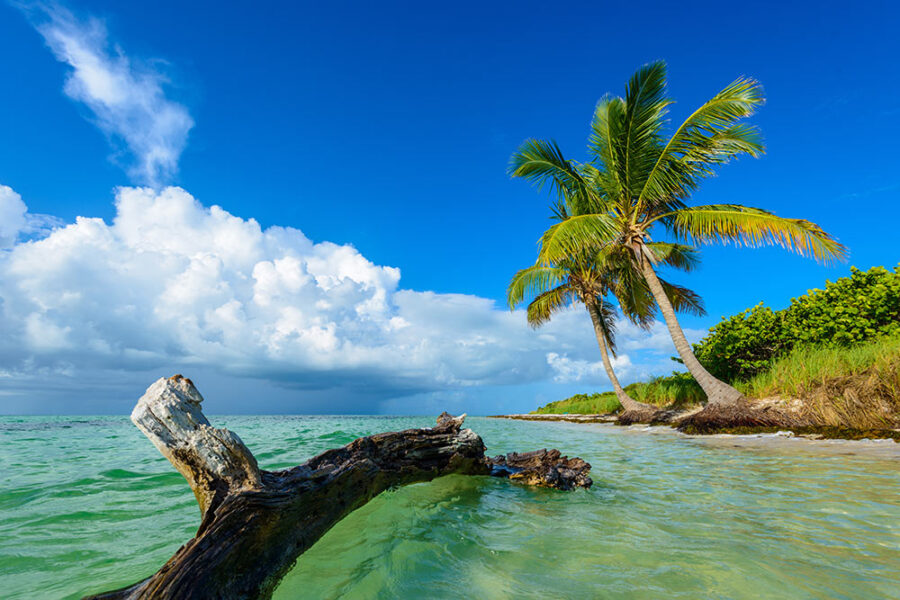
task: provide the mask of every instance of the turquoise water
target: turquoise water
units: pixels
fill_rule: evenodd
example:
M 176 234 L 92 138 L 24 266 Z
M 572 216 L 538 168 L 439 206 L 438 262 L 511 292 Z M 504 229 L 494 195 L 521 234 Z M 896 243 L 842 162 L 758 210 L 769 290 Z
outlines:
M 524 488 L 498 479 L 454 476 L 385 493 L 340 523 L 299 560 L 277 591 L 278 599 L 509 598 L 731 598 L 900 598 L 900 446 L 889 442 L 819 443 L 771 438 L 691 438 L 660 430 L 646 432 L 603 425 L 522 422 L 471 418 L 466 423 L 482 435 L 491 453 L 554 447 L 592 462 L 595 488 L 570 493 Z M 68 598 L 129 584 L 154 572 L 196 529 L 200 514 L 188 486 L 126 418 L 0 417 L 0 596 L 4 598 Z M 374 432 L 430 425 L 430 418 L 360 417 L 241 417 L 211 417 L 213 424 L 237 431 L 267 469 L 289 467 L 326 449 Z

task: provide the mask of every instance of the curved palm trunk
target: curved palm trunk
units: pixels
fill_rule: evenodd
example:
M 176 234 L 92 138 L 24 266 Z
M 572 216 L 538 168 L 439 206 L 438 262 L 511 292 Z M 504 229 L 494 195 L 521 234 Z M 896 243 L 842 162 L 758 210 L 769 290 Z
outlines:
M 672 305 L 664 291 L 652 265 L 642 254 L 637 252 L 641 269 L 647 283 L 661 311 L 677 351 L 689 371 L 707 395 L 709 406 L 721 406 L 734 405 L 743 399 L 743 395 L 733 387 L 711 375 L 696 358 L 678 322 Z
M 648 404 L 637 401 L 631 398 L 622 387 L 615 374 L 610 360 L 604 332 L 598 316 L 590 304 L 586 304 L 587 310 L 591 317 L 596 338 L 601 351 L 602 360 L 609 379 L 614 389 L 617 399 L 619 400 L 625 411 L 643 411 L 648 410 L 656 411 L 657 408 Z

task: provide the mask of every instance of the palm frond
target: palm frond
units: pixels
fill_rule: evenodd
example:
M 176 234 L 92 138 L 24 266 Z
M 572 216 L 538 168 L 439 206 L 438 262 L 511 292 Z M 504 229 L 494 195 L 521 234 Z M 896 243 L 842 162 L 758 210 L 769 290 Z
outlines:
M 675 311 L 703 317 L 706 313 L 704 305 L 701 297 L 693 291 L 685 287 L 670 283 L 660 278 L 660 282 L 664 291 Z
M 622 130 L 625 114 L 625 103 L 623 99 L 606 94 L 598 103 L 595 109 L 591 125 L 591 134 L 589 140 L 589 148 L 594 158 L 592 162 L 600 175 L 596 180 L 598 187 L 603 190 L 606 195 L 615 198 L 621 198 L 625 192 L 625 182 L 623 177 L 624 159 L 620 144 L 623 137 Z
M 530 139 L 525 141 L 511 157 L 508 170 L 511 177 L 527 179 L 540 190 L 549 185 L 558 198 L 553 210 L 561 220 L 570 214 L 570 209 L 566 206 L 571 196 L 585 201 L 584 196 L 591 195 L 591 189 L 585 182 L 575 162 L 566 159 L 558 145 L 553 141 Z
M 579 170 L 586 185 L 594 193 L 573 195 L 566 201 L 570 211 L 567 216 L 575 216 L 587 214 L 608 213 L 614 212 L 617 208 L 616 197 L 608 193 L 610 174 L 589 163 L 579 164 Z
M 659 264 L 665 265 L 682 271 L 689 272 L 694 270 L 699 264 L 699 250 L 694 247 L 676 243 L 656 242 L 649 242 L 644 245 L 649 253 L 653 262 Z
M 755 128 L 737 125 L 738 120 L 751 116 L 764 101 L 762 86 L 753 78 L 739 78 L 701 106 L 681 124 L 662 150 L 650 170 L 637 201 L 639 211 L 647 212 L 647 206 L 685 198 L 697 187 L 699 180 L 710 175 L 712 166 L 724 163 L 738 154 L 745 153 L 755 156 L 763 151 L 761 140 Z M 671 205 L 654 212 L 672 210 Z
M 622 177 L 629 201 L 638 195 L 662 148 L 661 133 L 667 108 L 672 102 L 666 96 L 666 64 L 662 61 L 657 61 L 643 66 L 634 73 L 626 88 L 624 123 L 622 129 L 622 139 L 619 144 L 622 149 Z
M 575 301 L 576 297 L 574 292 L 568 285 L 561 285 L 537 295 L 529 304 L 526 311 L 526 315 L 529 325 L 535 328 L 539 327 L 549 321 L 555 313 L 565 308 Z
M 655 319 L 657 307 L 653 296 L 644 278 L 636 268 L 631 267 L 618 270 L 612 286 L 612 291 L 625 317 L 643 329 L 649 329 Z
M 566 281 L 566 272 L 562 269 L 551 266 L 535 265 L 518 271 L 513 277 L 508 286 L 507 293 L 507 301 L 511 310 L 523 302 L 525 298 L 541 294 Z
M 586 214 L 568 218 L 550 227 L 541 237 L 538 263 L 548 265 L 558 264 L 577 255 L 598 250 L 615 239 L 619 233 L 616 219 L 609 214 Z
M 588 305 L 588 310 L 592 312 L 596 317 L 605 340 L 607 348 L 610 354 L 615 357 L 617 352 L 616 339 L 616 330 L 617 312 L 614 306 L 601 300 Z
M 732 158 L 740 154 L 747 154 L 753 157 L 759 157 L 764 151 L 763 139 L 761 133 L 757 127 L 746 124 L 737 124 L 715 132 L 711 134 L 695 131 L 688 148 L 681 159 L 682 163 L 708 169 L 714 165 L 725 164 Z
M 847 248 L 816 224 L 806 220 L 779 217 L 768 211 L 736 205 L 721 204 L 683 208 L 671 213 L 661 215 L 657 218 L 676 236 L 696 244 L 721 243 L 758 247 L 766 245 L 778 245 L 823 263 L 829 263 L 847 258 Z

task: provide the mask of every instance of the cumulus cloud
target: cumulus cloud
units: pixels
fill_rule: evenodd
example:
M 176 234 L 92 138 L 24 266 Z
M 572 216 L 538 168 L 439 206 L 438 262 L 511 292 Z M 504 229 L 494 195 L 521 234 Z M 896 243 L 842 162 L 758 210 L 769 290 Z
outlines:
M 177 172 L 178 159 L 185 146 L 193 121 L 185 107 L 167 98 L 164 88 L 168 81 L 158 69 L 160 62 L 139 63 L 128 58 L 120 47 L 110 45 L 104 23 L 96 17 L 81 21 L 61 5 L 50 3 L 24 3 L 23 7 L 57 59 L 71 67 L 63 90 L 69 97 L 86 105 L 92 112 L 96 123 L 114 144 L 124 144 L 135 160 L 128 173 L 139 182 L 155 185 Z
M 8 186 L 0 185 L 0 248 L 6 248 L 12 246 L 15 242 L 19 234 L 24 228 L 26 224 L 26 214 L 27 208 L 20 195 Z
M 0 184 L 0 249 L 5 249 L 14 245 L 16 240 L 46 236 L 54 229 L 61 226 L 63 222 L 59 219 L 50 215 L 28 213 L 26 204 L 22 201 L 21 196 L 10 187 Z
M 562 383 L 587 381 L 588 382 L 608 382 L 609 380 L 601 360 L 592 362 L 582 359 L 574 359 L 552 352 L 546 355 L 547 362 L 554 372 L 554 381 Z M 620 354 L 610 359 L 617 378 L 622 379 L 629 376 L 632 366 L 630 356 Z
M 265 379 L 286 386 L 311 390 L 354 389 L 385 397 L 478 386 L 554 381 L 606 382 L 588 318 L 578 310 L 567 311 L 539 331 L 530 330 L 521 311 L 511 312 L 482 297 L 401 289 L 398 268 L 374 264 L 351 246 L 311 241 L 299 230 L 286 227 L 261 228 L 255 220 L 238 218 L 217 206 L 206 207 L 181 188 L 171 187 L 158 191 L 131 187 L 118 189 L 113 223 L 86 217 L 0 252 L 0 325 L 5 333 L 0 343 L 0 369 L 9 376 L 39 376 L 47 380 L 100 371 L 144 372 L 170 365 L 213 370 L 233 376 Z M 648 333 L 622 322 L 619 333 L 620 347 L 671 352 L 671 342 L 660 344 L 655 330 Z M 634 370 L 631 356 L 623 353 L 615 361 L 624 379 Z

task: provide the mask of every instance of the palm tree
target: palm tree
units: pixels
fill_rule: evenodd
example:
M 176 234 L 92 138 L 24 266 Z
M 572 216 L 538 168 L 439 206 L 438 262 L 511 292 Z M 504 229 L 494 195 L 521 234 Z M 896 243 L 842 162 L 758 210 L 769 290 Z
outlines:
M 611 248 L 590 255 L 564 260 L 555 265 L 535 265 L 517 272 L 508 286 L 507 296 L 510 309 L 514 308 L 530 298 L 527 309 L 527 321 L 533 327 L 538 327 L 549 321 L 555 313 L 575 303 L 583 304 L 590 316 L 605 370 L 617 397 L 629 419 L 638 420 L 651 418 L 659 410 L 655 407 L 632 399 L 624 390 L 615 374 L 609 355 L 616 355 L 615 330 L 616 308 L 605 298 L 611 293 L 616 297 L 626 316 L 633 322 L 644 328 L 650 327 L 654 319 L 655 307 L 652 295 L 643 280 L 634 272 L 632 260 Z M 648 243 L 648 248 L 656 260 L 683 270 L 691 270 L 696 264 L 696 250 L 677 244 Z M 704 315 L 702 303 L 697 295 L 688 289 L 660 280 L 664 293 L 671 304 L 679 310 Z
M 589 250 L 616 248 L 627 251 L 658 304 L 681 359 L 708 396 L 710 407 L 733 406 L 743 398 L 738 390 L 712 376 L 695 358 L 656 271 L 659 264 L 650 248 L 651 234 L 663 233 L 690 244 L 731 243 L 753 247 L 776 244 L 822 262 L 846 259 L 846 248 L 810 220 L 782 218 L 764 210 L 733 204 L 687 206 L 691 194 L 717 167 L 740 155 L 759 156 L 764 150 L 758 129 L 740 121 L 752 115 L 765 100 L 760 83 L 750 78 L 740 77 L 698 108 L 665 140 L 666 115 L 672 100 L 666 96 L 666 69 L 662 61 L 643 66 L 629 79 L 624 98 L 605 96 L 597 105 L 593 118 L 589 145 L 590 161 L 583 164 L 567 159 L 553 141 L 527 140 L 513 156 L 510 174 L 566 191 L 555 206 L 559 221 L 542 235 L 538 265 L 552 265 Z

